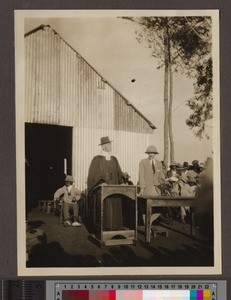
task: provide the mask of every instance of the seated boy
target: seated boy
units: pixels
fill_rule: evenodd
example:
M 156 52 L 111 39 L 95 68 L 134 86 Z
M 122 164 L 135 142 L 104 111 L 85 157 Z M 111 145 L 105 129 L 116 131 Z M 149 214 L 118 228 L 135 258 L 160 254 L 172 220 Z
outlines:
M 72 176 L 68 175 L 67 174 L 65 181 L 65 185 L 57 190 L 54 195 L 54 200 L 57 201 L 62 200 L 63 202 L 64 225 L 65 226 L 71 226 L 69 225 L 76 226 L 81 226 L 81 225 L 78 221 L 78 202 L 80 199 L 81 192 L 73 185 L 74 181 Z M 73 211 L 74 217 L 73 215 L 74 221 L 71 225 L 70 210 L 71 208 Z

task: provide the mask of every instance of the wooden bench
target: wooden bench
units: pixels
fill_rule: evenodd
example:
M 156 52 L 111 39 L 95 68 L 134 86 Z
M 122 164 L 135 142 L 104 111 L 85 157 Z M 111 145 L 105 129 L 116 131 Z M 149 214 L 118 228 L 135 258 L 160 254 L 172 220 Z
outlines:
M 145 227 L 145 239 L 146 243 L 150 243 L 151 237 L 151 224 L 152 208 L 155 207 L 177 207 L 186 206 L 190 207 L 190 235 L 194 237 L 194 233 L 195 223 L 194 217 L 191 207 L 195 206 L 196 198 L 194 197 L 183 197 L 179 196 L 175 197 L 167 196 L 157 196 L 143 195 L 138 197 L 138 201 L 145 201 L 146 203 Z

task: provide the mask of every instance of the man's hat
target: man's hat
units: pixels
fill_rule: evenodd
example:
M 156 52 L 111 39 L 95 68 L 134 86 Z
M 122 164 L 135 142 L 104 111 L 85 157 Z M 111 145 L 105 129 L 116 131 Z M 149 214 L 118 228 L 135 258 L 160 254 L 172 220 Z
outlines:
M 171 166 L 175 166 L 179 167 L 180 165 L 180 164 L 174 161 L 170 164 L 170 168 Z
M 148 145 L 146 152 L 144 152 L 148 154 L 149 153 L 153 153 L 158 154 L 156 147 L 152 145 L 150 145 L 149 147 Z
M 193 167 L 194 165 L 198 165 L 199 163 L 199 161 L 197 160 L 193 160 L 192 163 Z
M 67 175 L 65 179 L 65 182 L 74 182 L 74 180 L 72 176 L 71 175 Z
M 187 169 L 188 167 L 189 169 L 189 163 L 188 162 L 184 162 L 183 164 L 183 168 Z
M 177 165 L 177 169 L 181 170 L 185 170 L 185 169 L 179 162 Z
M 107 143 L 111 143 L 112 141 L 111 142 L 108 136 L 104 137 L 101 137 L 100 142 L 99 146 L 100 145 L 107 144 Z

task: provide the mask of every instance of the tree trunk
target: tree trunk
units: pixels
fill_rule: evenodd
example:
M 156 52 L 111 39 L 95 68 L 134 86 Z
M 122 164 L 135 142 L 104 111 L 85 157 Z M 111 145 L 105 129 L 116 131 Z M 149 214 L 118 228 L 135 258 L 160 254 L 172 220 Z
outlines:
M 168 111 L 168 98 L 169 94 L 168 89 L 169 85 L 168 81 L 169 77 L 169 50 L 168 43 L 169 45 L 168 28 L 168 22 L 166 17 L 166 24 L 164 32 L 164 61 L 165 65 L 164 82 L 164 163 L 166 167 L 168 166 L 169 146 L 169 141 L 168 137 L 169 125 L 168 120 L 169 122 Z
M 172 162 L 175 160 L 174 157 L 174 140 L 173 136 L 172 119 L 172 113 L 173 95 L 173 78 L 171 62 L 171 58 L 170 56 L 169 71 L 169 113 L 168 117 L 169 127 L 169 131 L 170 149 L 170 162 Z M 170 51 L 169 52 L 170 54 Z

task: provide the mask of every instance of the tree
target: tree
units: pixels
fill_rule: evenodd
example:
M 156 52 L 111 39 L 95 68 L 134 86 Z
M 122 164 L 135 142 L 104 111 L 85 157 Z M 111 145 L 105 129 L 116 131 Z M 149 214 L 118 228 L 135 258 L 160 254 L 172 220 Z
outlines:
M 204 61 L 204 63 L 197 66 L 197 80 L 194 86 L 195 92 L 195 96 L 188 100 L 187 104 L 193 112 L 186 121 L 186 124 L 192 129 L 196 129 L 195 135 L 201 139 L 202 139 L 203 135 L 205 131 L 206 121 L 210 120 L 213 116 L 212 111 L 213 106 L 212 101 L 213 101 L 212 94 L 212 85 L 213 81 L 212 76 L 212 59 L 210 58 Z M 209 137 L 207 134 L 206 136 L 208 139 Z
M 167 18 L 165 18 L 163 23 L 164 27 L 164 64 L 165 68 L 164 77 L 164 110 L 165 114 L 164 119 L 164 162 L 167 167 L 168 160 L 169 146 L 168 134 L 169 130 L 169 93 L 168 89 L 169 85 L 169 78 L 170 58 L 170 45 L 168 27 L 168 22 Z
M 176 34 L 173 40 L 177 45 L 177 49 L 180 49 L 180 56 L 182 65 L 187 76 L 194 79 L 194 97 L 188 99 L 186 105 L 194 112 L 187 118 L 186 123 L 190 129 L 193 129 L 196 136 L 201 139 L 205 136 L 205 137 L 209 138 L 205 131 L 206 121 L 212 119 L 213 99 L 212 95 L 213 89 L 213 79 L 212 58 L 211 54 L 212 42 L 211 28 L 212 28 L 210 17 L 184 17 L 185 25 L 181 30 L 181 34 Z
M 143 17 L 137 18 L 125 17 L 128 19 L 141 25 L 141 29 L 137 34 L 137 38 L 139 42 L 146 42 L 151 51 L 151 55 L 159 60 L 159 64 L 158 68 L 164 67 L 164 162 L 168 166 L 169 147 L 170 142 L 170 157 L 171 163 L 174 159 L 174 146 L 172 122 L 173 88 L 173 73 L 178 72 L 184 73 L 189 77 L 195 80 L 194 86 L 195 96 L 187 101 L 187 104 L 193 112 L 185 122 L 192 129 L 197 129 L 195 133 L 200 138 L 204 135 L 205 121 L 212 117 L 212 74 L 211 41 L 211 21 L 210 17 Z M 205 80 L 208 75 L 210 76 L 207 81 Z

